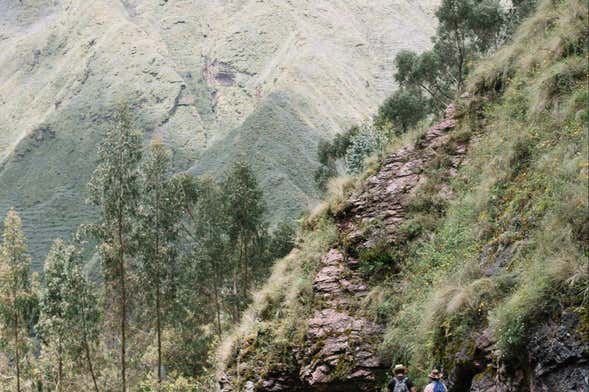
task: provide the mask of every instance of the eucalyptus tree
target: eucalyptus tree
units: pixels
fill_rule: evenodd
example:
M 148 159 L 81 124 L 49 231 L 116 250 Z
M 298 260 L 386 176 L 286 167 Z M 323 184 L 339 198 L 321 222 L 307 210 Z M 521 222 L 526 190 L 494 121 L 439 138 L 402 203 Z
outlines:
M 115 112 L 113 124 L 98 147 L 100 162 L 89 184 L 90 201 L 98 207 L 98 222 L 88 228 L 100 242 L 99 248 L 102 262 L 105 287 L 108 292 L 107 298 L 112 298 L 117 304 L 120 335 L 120 355 L 121 389 L 126 392 L 126 378 L 127 310 L 127 296 L 128 264 L 135 251 L 133 226 L 136 219 L 140 188 L 139 183 L 140 176 L 139 167 L 142 155 L 142 135 L 133 125 L 129 108 L 122 104 Z
M 63 371 L 65 336 L 68 331 L 64 311 L 64 303 L 65 299 L 62 290 L 66 284 L 66 260 L 71 257 L 72 250 L 67 248 L 63 241 L 59 240 L 55 240 L 52 245 L 44 264 L 45 287 L 42 290 L 40 298 L 40 319 L 38 325 L 39 332 L 46 347 L 52 348 L 56 355 L 57 373 L 57 378 L 56 387 L 58 391 L 63 391 L 63 380 L 64 376 Z
M 20 392 L 22 387 L 22 371 L 21 362 L 28 350 L 27 341 L 31 331 L 31 320 L 37 299 L 31 283 L 30 260 L 25 237 L 22 230 L 22 222 L 19 216 L 14 210 L 10 210 L 4 221 L 3 243 L 0 248 L 0 315 L 2 319 L 2 324 L 5 330 L 3 335 L 9 340 L 8 345 L 13 354 L 16 371 L 16 391 Z
M 224 297 L 223 292 L 227 281 L 227 277 L 231 272 L 232 266 L 228 259 L 230 246 L 228 229 L 229 219 L 225 210 L 225 196 L 217 183 L 210 177 L 197 178 L 190 176 L 185 176 L 183 181 L 184 195 L 184 208 L 186 212 L 185 229 L 185 236 L 188 247 L 189 269 L 193 271 L 193 276 L 206 287 L 204 291 L 213 302 L 215 315 L 214 322 L 217 334 L 220 338 L 222 331 L 221 317 L 223 308 Z
M 438 24 L 436 34 L 433 38 L 433 49 L 418 55 L 414 52 L 406 50 L 399 52 L 395 59 L 395 79 L 400 86 L 411 91 L 419 90 L 430 97 L 432 107 L 439 110 L 444 108 L 453 98 L 454 93 L 463 89 L 469 63 L 478 56 L 485 55 L 495 49 L 504 40 L 507 18 L 507 11 L 499 0 L 443 0 L 436 13 Z
M 57 388 L 61 392 L 64 378 L 63 369 L 64 358 L 67 354 L 73 361 L 77 361 L 81 358 L 80 362 L 85 362 L 92 380 L 95 392 L 99 391 L 93 362 L 92 347 L 97 344 L 99 335 L 99 310 L 97 304 L 97 299 L 92 286 L 83 272 L 79 250 L 73 245 L 69 245 L 61 240 L 54 240 L 45 262 L 45 286 L 41 294 L 41 309 L 38 327 L 44 344 L 55 349 L 58 367 Z
M 415 125 L 426 116 L 428 109 L 428 104 L 424 98 L 420 90 L 414 89 L 415 90 L 400 89 L 396 91 L 380 106 L 376 122 L 386 123 L 388 120 L 398 127 L 397 132 L 406 133 L 410 127 Z
M 457 92 L 462 90 L 467 72 L 467 65 L 474 55 L 484 55 L 495 49 L 500 43 L 505 28 L 506 18 L 506 10 L 499 0 L 443 0 L 436 13 L 438 25 L 433 51 L 439 58 L 439 64 L 447 69 Z
M 249 164 L 242 160 L 233 164 L 226 174 L 222 186 L 222 190 L 226 199 L 226 213 L 229 219 L 228 224 L 229 238 L 236 248 L 236 260 L 233 275 L 233 292 L 236 308 L 240 308 L 247 297 L 247 291 L 250 287 L 251 278 L 250 274 L 251 264 L 255 262 L 252 251 L 257 240 L 261 233 L 265 232 L 266 225 L 263 219 L 265 211 L 263 193 Z M 234 318 L 238 318 L 238 312 L 233 313 Z
M 145 295 L 148 305 L 147 313 L 152 316 L 155 321 L 155 326 L 157 346 L 157 371 L 158 383 L 162 382 L 162 330 L 169 318 L 169 308 L 174 305 L 174 297 L 176 282 L 180 272 L 178 268 L 178 236 L 182 211 L 182 203 L 180 182 L 171 176 L 171 152 L 159 141 L 154 141 L 149 148 L 142 166 L 143 178 L 137 229 L 138 237 L 138 268 L 140 281 L 146 286 Z

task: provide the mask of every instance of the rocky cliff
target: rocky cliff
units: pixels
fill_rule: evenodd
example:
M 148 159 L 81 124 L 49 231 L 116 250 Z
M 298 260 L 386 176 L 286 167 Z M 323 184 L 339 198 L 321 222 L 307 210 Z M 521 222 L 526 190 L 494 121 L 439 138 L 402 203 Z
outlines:
M 265 391 L 374 391 L 383 381 L 384 375 L 390 364 L 390 359 L 381 356 L 378 349 L 384 330 L 384 326 L 366 314 L 364 307 L 370 288 L 365 276 L 358 269 L 360 265 L 358 254 L 383 244 L 377 243 L 384 231 L 388 244 L 397 241 L 396 232 L 406 219 L 408 206 L 415 197 L 415 191 L 427 178 L 427 168 L 437 155 L 444 154 L 449 157 L 447 174 L 449 179 L 455 175 L 466 150 L 466 143 L 454 140 L 449 132 L 455 127 L 455 107 L 451 106 L 446 110 L 444 119 L 422 135 L 417 143 L 408 145 L 384 157 L 377 172 L 365 179 L 362 186 L 350 195 L 343 208 L 336 213 L 337 244 L 329 248 L 321 258 L 313 278 L 309 317 L 304 321 L 301 332 L 303 336 L 302 346 L 289 347 L 294 356 L 294 365 L 272 364 L 272 370 L 263 369 L 264 364 L 250 363 L 249 353 L 238 346 L 234 354 L 246 363 L 248 376 L 240 374 L 241 368 L 227 369 L 222 378 L 222 391 L 246 390 Z M 380 223 L 378 231 L 373 230 L 374 223 Z
M 158 134 L 174 150 L 177 169 L 221 174 L 228 162 L 241 158 L 251 160 L 265 189 L 274 189 L 267 201 L 273 222 L 296 215 L 317 200 L 318 192 L 310 175 L 317 165 L 315 153 L 319 137 L 328 138 L 343 129 L 372 115 L 381 101 L 392 91 L 393 58 L 401 48 L 426 49 L 434 27 L 432 13 L 436 0 L 378 2 L 350 1 L 265 1 L 105 0 L 0 0 L 0 214 L 12 205 L 22 213 L 37 267 L 52 238 L 66 236 L 93 213 L 84 204 L 85 186 L 96 163 L 95 147 L 108 126 L 114 106 L 121 100 L 128 101 L 147 140 Z
M 311 213 L 303 223 L 297 248 L 286 258 L 277 263 L 268 282 L 254 295 L 254 301 L 233 334 L 225 339 L 219 351 L 219 381 L 223 391 L 375 391 L 383 388 L 390 363 L 405 363 L 418 388 L 424 388 L 430 368 L 442 368 L 451 392 L 548 391 L 589 391 L 589 226 L 586 219 L 589 209 L 587 54 L 587 3 L 575 0 L 557 2 L 545 0 L 502 49 L 475 65 L 466 92 L 447 110 L 442 121 L 423 132 L 416 130 L 372 160 L 365 173 L 351 180 L 341 180 L 322 208 Z

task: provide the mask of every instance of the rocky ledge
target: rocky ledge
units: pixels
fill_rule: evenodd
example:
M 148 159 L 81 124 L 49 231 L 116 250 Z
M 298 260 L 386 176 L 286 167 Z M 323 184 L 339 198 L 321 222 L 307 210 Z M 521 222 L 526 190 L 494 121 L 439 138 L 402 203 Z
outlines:
M 363 187 L 350 196 L 347 206 L 337 219 L 341 237 L 351 240 L 345 249 L 332 248 L 323 257 L 313 282 L 314 307 L 308 320 L 303 347 L 299 347 L 293 354 L 296 358 L 298 370 L 294 373 L 291 369 L 268 374 L 261 380 L 249 380 L 245 382 L 244 391 L 320 391 L 341 392 L 373 391 L 378 390 L 388 363 L 378 355 L 378 347 L 382 337 L 383 327 L 362 314 L 362 302 L 368 294 L 369 287 L 357 269 L 358 261 L 353 255 L 358 253 L 359 248 L 372 246 L 375 241 L 373 234 L 365 229 L 369 222 L 384 222 L 388 241 L 394 241 L 396 228 L 404 221 L 407 207 L 418 185 L 426 180 L 428 164 L 442 151 L 451 158 L 449 176 L 455 175 L 465 153 L 466 146 L 452 141 L 448 132 L 455 127 L 456 108 L 452 105 L 447 109 L 443 120 L 428 130 L 417 143 L 405 147 L 385 157 L 378 172 L 366 180 Z M 222 380 L 222 391 L 230 391 L 230 380 Z
M 306 338 L 307 346 L 304 351 L 303 365 L 299 377 L 316 390 L 343 391 L 362 391 L 370 389 L 382 368 L 381 362 L 374 349 L 382 331 L 382 327 L 357 314 L 360 302 L 368 294 L 368 288 L 360 276 L 353 268 L 356 263 L 355 259 L 347 259 L 338 249 L 331 249 L 322 259 L 320 269 L 315 278 L 313 287 L 317 302 L 321 304 L 314 312 L 313 317 L 307 321 L 308 327 Z
M 369 247 L 374 239 L 363 229 L 374 222 L 382 222 L 388 235 L 388 240 L 395 241 L 395 231 L 405 219 L 407 206 L 414 195 L 414 190 L 426 179 L 427 175 L 424 170 L 440 153 L 441 149 L 451 160 L 448 172 L 449 177 L 456 175 L 466 150 L 466 143 L 450 143 L 450 134 L 447 132 L 456 126 L 456 109 L 454 105 L 450 105 L 445 112 L 444 119 L 432 127 L 413 145 L 408 145 L 384 158 L 381 169 L 377 173 L 366 180 L 366 185 L 351 197 L 348 207 L 344 213 L 344 217 L 340 222 L 340 228 L 356 246 Z

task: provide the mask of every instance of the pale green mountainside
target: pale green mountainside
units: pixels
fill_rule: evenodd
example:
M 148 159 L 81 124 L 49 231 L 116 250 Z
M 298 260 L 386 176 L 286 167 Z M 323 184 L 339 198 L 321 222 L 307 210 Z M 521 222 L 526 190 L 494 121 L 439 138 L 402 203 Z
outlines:
M 127 99 L 147 140 L 158 134 L 175 152 L 174 162 L 179 171 L 194 167 L 195 172 L 221 173 L 225 164 L 241 156 L 251 160 L 266 191 L 271 222 L 298 215 L 301 210 L 314 203 L 318 195 L 310 176 L 316 164 L 315 150 L 319 137 L 328 137 L 372 115 L 380 103 L 392 90 L 393 58 L 400 49 L 427 49 L 434 27 L 432 12 L 437 0 L 400 0 L 379 4 L 360 1 L 258 1 L 34 0 L 28 1 L 0 0 L 0 215 L 14 206 L 22 215 L 37 269 L 53 238 L 67 236 L 93 213 L 85 203 L 87 182 L 96 164 L 96 145 L 107 128 L 116 103 Z

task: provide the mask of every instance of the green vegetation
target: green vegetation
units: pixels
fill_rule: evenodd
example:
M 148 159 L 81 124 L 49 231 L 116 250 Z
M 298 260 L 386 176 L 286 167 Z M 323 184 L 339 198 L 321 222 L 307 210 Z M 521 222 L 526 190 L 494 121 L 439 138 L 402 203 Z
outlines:
M 42 341 L 47 349 L 45 355 L 49 366 L 57 368 L 55 379 L 48 378 L 47 385 L 58 390 L 68 390 L 68 380 L 87 372 L 91 378 L 94 391 L 99 392 L 95 370 L 95 354 L 100 334 L 100 312 L 95 294 L 92 286 L 82 271 L 81 257 L 77 248 L 73 245 L 69 245 L 60 240 L 56 240 L 49 253 L 45 265 L 45 286 L 41 292 L 40 305 L 40 318 L 37 327 Z M 72 369 L 72 375 L 64 374 L 64 363 L 74 363 L 76 369 Z
M 387 326 L 380 351 L 394 363 L 410 363 L 412 375 L 420 386 L 432 365 L 452 369 L 457 363 L 457 352 L 467 357 L 474 355 L 475 339 L 485 330 L 496 345 L 494 361 L 500 362 L 507 372 L 530 371 L 526 347 L 533 332 L 550 320 L 557 322 L 565 310 L 581 315 L 581 331 L 585 331 L 589 301 L 589 251 L 588 136 L 587 49 L 589 41 L 586 3 L 576 0 L 542 1 L 528 18 L 535 1 L 514 2 L 515 8 L 501 14 L 495 2 L 465 2 L 463 10 L 451 7 L 461 2 L 444 1 L 438 15 L 442 23 L 433 52 L 417 55 L 406 52 L 398 56 L 398 78 L 406 90 L 420 90 L 441 106 L 452 100 L 456 101 L 458 124 L 451 133 L 447 151 L 433 159 L 424 171 L 428 179 L 420 184 L 413 195 L 406 216 L 393 238 L 379 235 L 379 223 L 375 221 L 369 229 L 375 245 L 359 253 L 361 270 L 373 286 L 364 310 Z M 282 364 L 297 365 L 283 355 L 303 344 L 298 342 L 305 325 L 285 330 L 275 327 L 294 312 L 301 318 L 313 307 L 312 296 L 300 295 L 302 299 L 293 303 L 284 292 L 286 287 L 309 285 L 313 275 L 284 273 L 284 262 L 277 265 L 283 277 L 278 283 L 270 283 L 260 292 L 234 336 L 226 341 L 222 364 L 225 371 L 241 370 L 236 379 L 243 380 L 251 373 L 263 376 Z M 362 179 L 379 167 L 379 155 L 410 139 L 417 145 L 422 141 L 419 126 L 408 134 L 390 137 L 388 147 L 357 149 L 366 170 L 357 177 L 331 179 L 327 201 L 311 214 L 304 224 L 305 235 L 311 236 L 316 224 L 340 215 L 352 187 L 362 187 Z M 450 24 L 457 16 L 467 39 L 457 46 L 464 48 L 463 61 L 454 61 L 457 52 L 449 53 L 444 70 L 427 65 L 438 50 L 449 44 L 456 31 Z M 366 138 L 374 129 L 358 127 L 345 144 L 346 154 L 332 146 L 340 142 L 320 144 L 323 165 L 334 167 L 334 160 L 345 158 L 358 134 Z M 458 145 L 470 142 L 465 162 L 455 177 L 449 181 L 450 154 Z M 289 265 L 300 266 L 297 252 L 286 259 Z M 453 98 L 463 87 L 469 92 L 463 100 Z M 475 7 L 487 7 L 482 23 Z M 506 38 L 508 42 L 495 53 L 487 55 Z M 399 126 L 399 120 L 388 123 L 389 130 Z M 491 25 L 502 19 L 500 29 Z
M 306 318 L 309 314 L 310 306 L 313 300 L 312 291 L 312 280 L 321 259 L 327 250 L 338 241 L 337 229 L 331 219 L 322 216 L 308 222 L 309 226 L 302 235 L 296 250 L 284 258 L 276 262 L 272 269 L 272 273 L 265 285 L 255 293 L 253 303 L 245 312 L 238 327 L 222 343 L 219 349 L 220 361 L 225 368 L 239 371 L 231 375 L 236 386 L 240 386 L 255 373 L 262 376 L 277 370 L 292 369 L 297 365 L 292 350 L 301 346 L 304 338 Z M 238 366 L 241 363 L 253 364 L 242 369 Z
M 6 218 L 0 263 L 2 274 L 2 337 L 0 341 L 3 350 L 0 365 L 3 389 L 75 391 L 90 387 L 94 390 L 136 390 L 209 391 L 214 380 L 205 372 L 211 364 L 210 353 L 227 327 L 238 318 L 251 299 L 250 291 L 266 274 L 272 260 L 285 256 L 294 247 L 292 226 L 285 222 L 271 233 L 264 218 L 263 194 L 250 166 L 242 161 L 231 166 L 220 183 L 206 177 L 198 178 L 188 174 L 172 175 L 171 152 L 157 139 L 144 151 L 140 133 L 136 129 L 128 107 L 122 105 L 115 114 L 112 127 L 98 148 L 101 161 L 89 185 L 90 198 L 99 212 L 97 221 L 83 225 L 72 244 L 56 239 L 47 257 L 43 286 L 34 285 L 20 217 L 12 210 Z M 93 286 L 83 271 L 83 251 L 88 248 L 86 240 L 95 245 L 101 266 Z
M 315 173 L 315 182 L 322 191 L 326 191 L 329 180 L 338 175 L 337 165 L 338 161 L 344 158 L 348 149 L 352 143 L 352 141 L 360 132 L 360 128 L 357 126 L 353 126 L 344 132 L 335 136 L 332 141 L 321 140 L 319 141 L 317 154 L 318 160 L 321 165 Z
M 138 240 L 141 245 L 138 249 L 138 278 L 144 288 L 144 296 L 149 310 L 145 311 L 155 322 L 155 328 L 157 344 L 157 380 L 161 383 L 163 379 L 162 350 L 162 331 L 169 324 L 173 307 L 176 278 L 175 275 L 178 271 L 179 250 L 178 242 L 182 209 L 181 210 L 180 183 L 174 178 L 170 177 L 171 168 L 171 152 L 165 148 L 161 142 L 155 141 L 149 148 L 142 167 L 143 177 L 142 181 L 143 185 L 138 212 L 137 225 Z
M 229 131 L 227 135 L 202 153 L 197 162 L 189 171 L 197 175 L 209 175 L 220 180 L 233 163 L 240 161 L 247 162 L 256 175 L 260 186 L 264 191 L 264 202 L 268 213 L 265 217 L 271 228 L 277 227 L 282 221 L 291 221 L 299 218 L 303 212 L 319 200 L 320 192 L 314 180 L 314 174 L 319 165 L 316 158 L 317 145 L 319 141 L 319 134 L 316 129 L 311 128 L 307 120 L 297 108 L 307 106 L 309 102 L 304 102 L 296 94 L 284 92 L 275 92 L 264 98 L 257 107 L 240 126 Z
M 587 228 L 587 121 L 586 6 L 577 1 L 564 1 L 555 5 L 550 2 L 542 3 L 537 13 L 524 23 L 509 45 L 477 66 L 468 83 L 480 96 L 490 94 L 494 99 L 484 104 L 474 101 L 472 109 L 475 137 L 465 166 L 451 185 L 454 198 L 443 200 L 443 216 L 437 215 L 425 232 L 434 234 L 412 236 L 403 244 L 406 254 L 402 274 L 385 280 L 379 289 L 384 291 L 386 299 L 375 310 L 389 325 L 382 351 L 394 354 L 396 360 L 411 362 L 420 374 L 433 364 L 441 364 L 450 369 L 455 360 L 453 355 L 463 347 L 473 347 L 475 333 L 489 327 L 497 341 L 501 359 L 513 369 L 526 366 L 519 362 L 526 351 L 522 350 L 534 326 L 549 318 L 558 318 L 563 310 L 587 307 L 588 301 Z M 426 183 L 417 193 L 430 198 L 438 198 Z M 479 104 L 483 110 L 484 124 L 476 121 Z M 410 277 L 410 284 L 399 287 L 397 282 Z M 467 118 L 463 126 L 473 126 Z M 439 210 L 430 206 L 425 211 Z
M 30 259 L 22 230 L 22 223 L 17 213 L 11 209 L 4 220 L 3 244 L 0 248 L 0 315 L 2 319 L 2 347 L 6 349 L 14 359 L 15 377 L 15 388 L 17 392 L 23 390 L 23 377 L 29 379 L 31 372 L 30 366 L 23 368 L 31 348 L 31 329 L 37 308 L 37 296 L 31 281 L 30 268 Z
M 127 379 L 126 375 L 127 367 L 126 353 L 127 347 L 128 300 L 127 295 L 129 260 L 135 254 L 132 246 L 134 221 L 137 215 L 137 205 L 140 192 L 139 177 L 139 166 L 142 155 L 140 132 L 132 128 L 129 109 L 121 106 L 116 113 L 114 124 L 99 147 L 101 162 L 95 172 L 89 185 L 92 201 L 99 209 L 99 221 L 88 228 L 98 241 L 103 270 L 103 275 L 109 303 L 107 309 L 111 310 L 113 316 L 107 318 L 113 327 L 118 323 L 120 334 L 120 355 L 121 389 L 126 392 Z
M 405 133 L 412 127 L 414 127 L 418 122 L 424 118 L 428 111 L 428 103 L 419 90 L 415 90 L 399 89 L 381 105 L 376 121 L 382 123 L 387 121 L 398 125 L 400 129 L 399 131 Z
M 587 5 L 580 0 L 542 1 L 533 14 L 524 20 L 534 1 L 517 1 L 513 10 L 504 11 L 497 1 L 444 0 L 437 14 L 440 23 L 433 50 L 420 55 L 404 51 L 396 58 L 399 90 L 384 103 L 375 119 L 318 145 L 319 168 L 294 185 L 281 183 L 281 173 L 309 154 L 317 142 L 279 96 L 274 96 L 242 126 L 247 130 L 267 129 L 287 118 L 293 129 L 280 129 L 270 138 L 243 143 L 236 131 L 227 136 L 240 157 L 231 165 L 228 153 L 204 157 L 201 169 L 224 170 L 220 180 L 183 173 L 172 176 L 171 153 L 157 140 L 145 150 L 128 108 L 120 108 L 98 151 L 101 160 L 88 187 L 98 218 L 84 226 L 73 242 L 55 240 L 46 260 L 42 287 L 32 273 L 20 217 L 12 209 L 6 216 L 0 256 L 0 369 L 2 390 L 75 390 L 208 391 L 215 387 L 215 366 L 220 364 L 238 391 L 247 381 L 282 372 L 298 375 L 296 352 L 305 346 L 306 320 L 323 300 L 313 294 L 312 283 L 325 252 L 333 246 L 358 253 L 359 268 L 372 290 L 358 312 L 382 323 L 386 330 L 379 349 L 395 363 L 409 363 L 419 385 L 433 364 L 451 370 L 457 363 L 456 353 L 473 356 L 476 337 L 485 330 L 497 348 L 492 359 L 501 362 L 508 372 L 529 371 L 525 350 L 536 327 L 571 310 L 580 316 L 582 333 L 587 331 L 589 298 L 589 201 L 587 56 L 588 52 Z M 373 241 L 370 247 L 354 250 L 352 240 L 341 235 L 341 217 L 346 215 L 351 191 L 363 186 L 363 179 L 379 170 L 383 155 L 410 142 L 417 149 L 424 144 L 428 118 L 450 101 L 455 101 L 457 123 L 447 143 L 423 168 L 423 179 L 408 196 L 402 222 L 392 236 L 377 219 L 359 228 Z M 326 201 L 304 218 L 298 233 L 288 221 L 272 227 L 265 217 L 280 195 L 264 196 L 262 183 L 311 191 L 313 178 L 327 192 Z M 90 253 L 95 244 L 101 268 L 95 281 L 84 274 L 84 253 Z M 343 381 L 354 366 L 353 361 L 341 357 L 332 376 Z M 469 142 L 463 166 L 455 168 L 451 156 Z M 264 151 L 272 139 L 269 158 L 258 160 L 257 150 Z M 511 34 L 508 42 L 495 53 L 489 54 Z M 270 174 L 260 180 L 253 170 L 262 171 Z M 349 176 L 335 177 L 344 167 Z
M 505 9 L 499 0 L 478 1 L 466 0 L 444 0 L 436 12 L 438 28 L 434 37 L 432 50 L 418 54 L 409 50 L 402 50 L 395 58 L 395 80 L 400 86 L 380 107 L 374 119 L 361 126 L 354 126 L 344 133 L 336 136 L 332 142 L 321 140 L 318 146 L 318 160 L 321 165 L 315 173 L 315 181 L 321 190 L 325 191 L 329 179 L 341 173 L 337 165 L 338 160 L 344 160 L 347 174 L 360 174 L 364 169 L 364 161 L 372 155 L 382 153 L 383 147 L 392 142 L 394 134 L 405 133 L 429 116 L 438 116 L 453 99 L 456 93 L 463 91 L 465 80 L 470 70 L 469 66 L 477 59 L 490 53 L 496 49 L 533 7 L 534 0 L 526 0 L 514 2 L 511 9 Z

